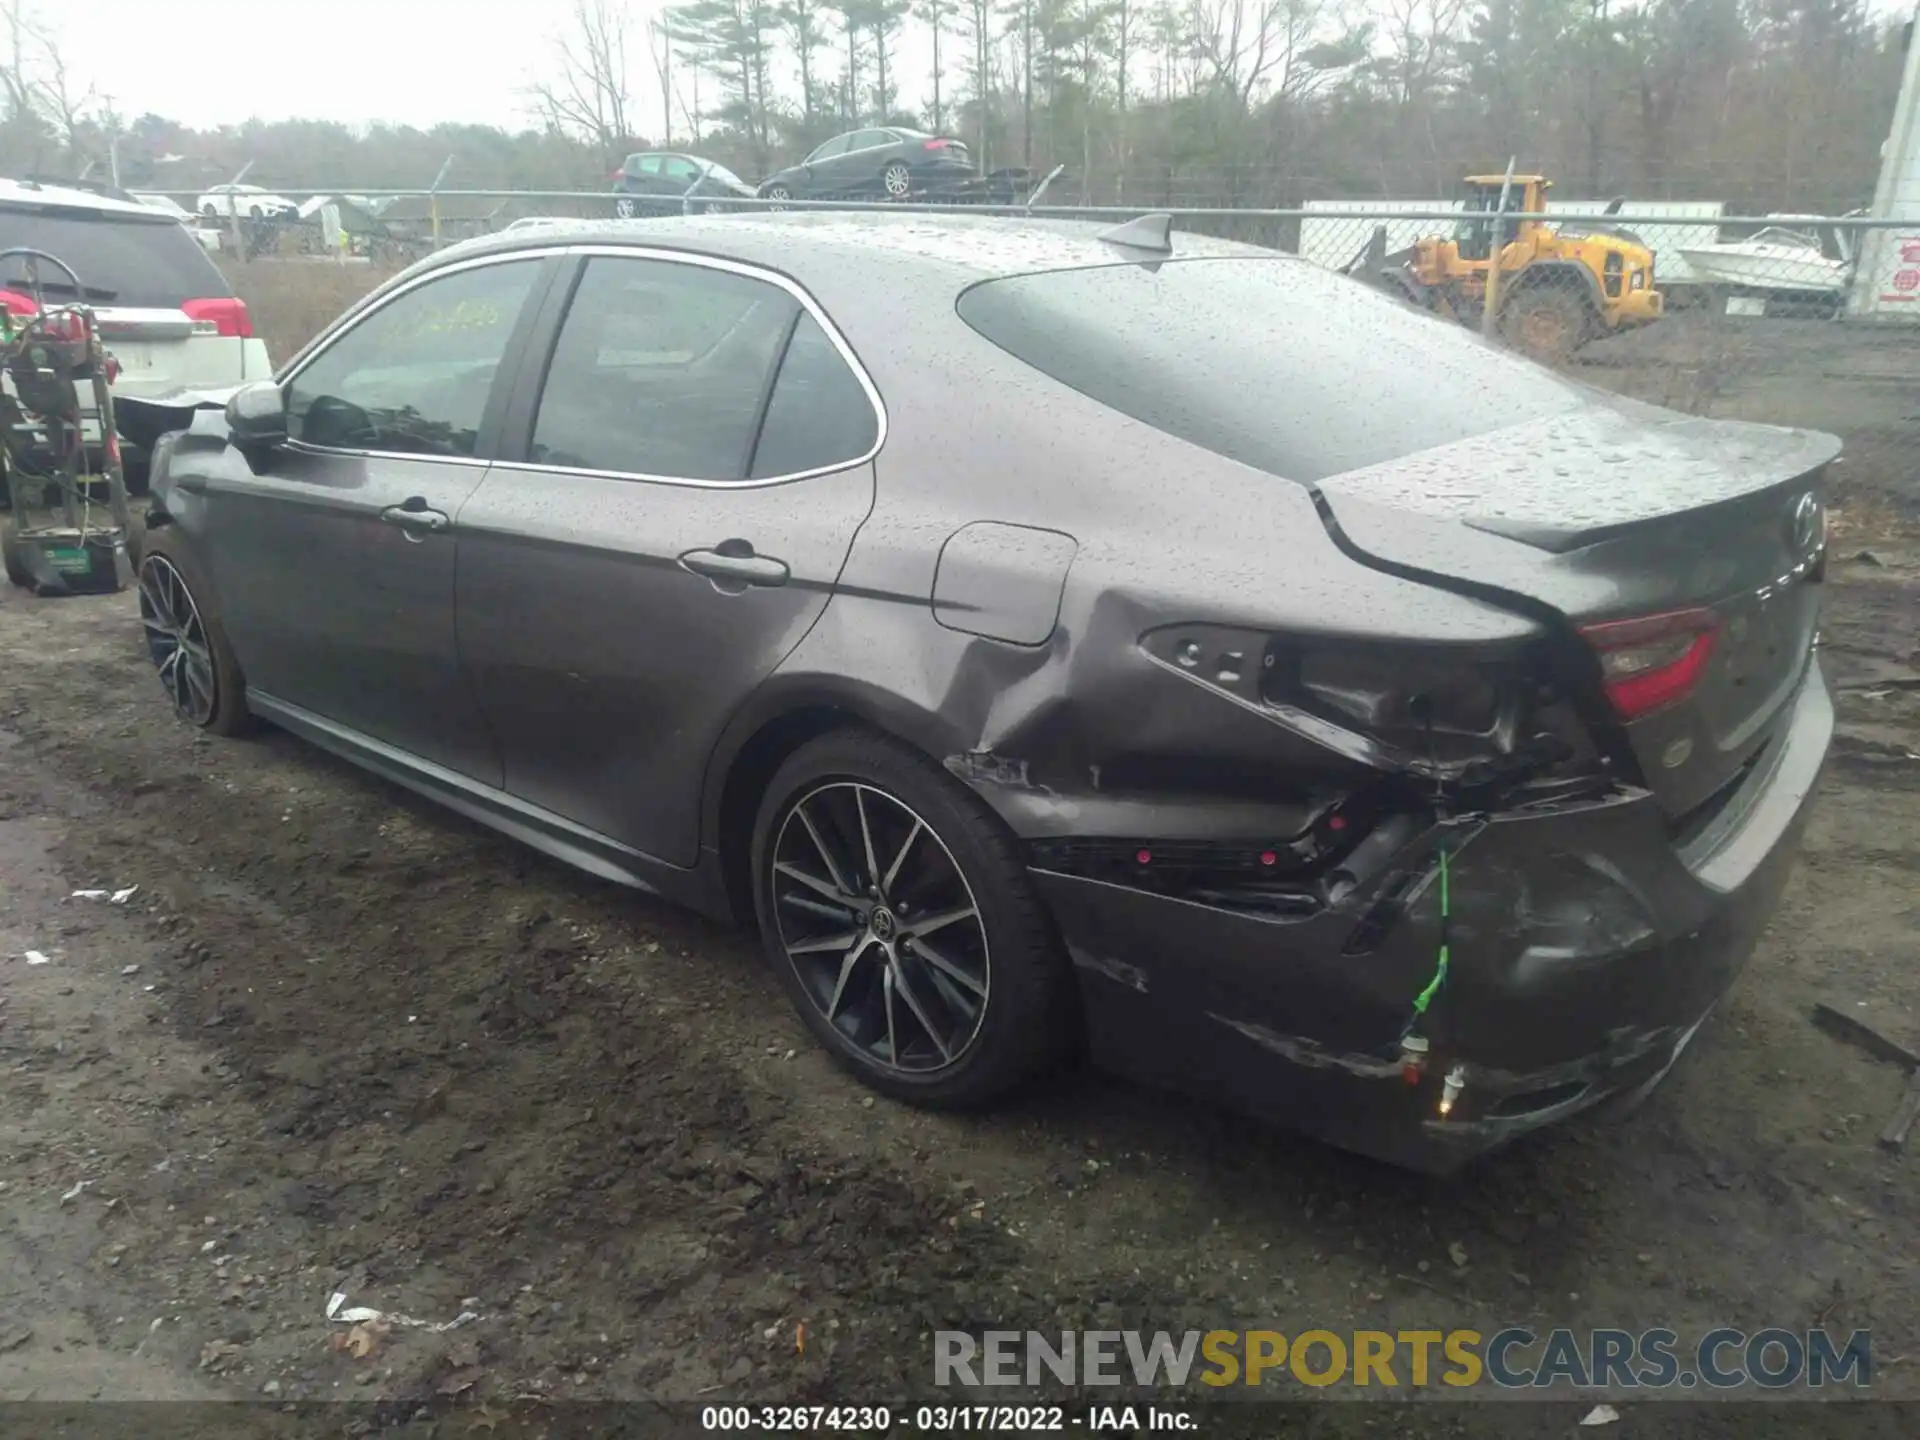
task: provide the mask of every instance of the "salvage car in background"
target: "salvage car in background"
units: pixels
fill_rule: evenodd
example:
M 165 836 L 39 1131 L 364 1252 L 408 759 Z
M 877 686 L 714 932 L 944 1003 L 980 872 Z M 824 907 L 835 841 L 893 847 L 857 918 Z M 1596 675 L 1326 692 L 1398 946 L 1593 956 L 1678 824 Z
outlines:
M 1098 1060 L 1410 1165 L 1443 1171 L 1515 1135 L 1658 1082 L 1731 983 L 1777 903 L 1829 742 L 1833 712 L 1813 652 L 1827 545 L 1820 492 L 1838 443 L 1819 435 L 1700 419 L 1600 395 L 1297 257 L 1182 235 L 1155 216 L 1119 228 L 964 216 L 765 214 L 537 228 L 453 247 L 382 287 L 267 382 L 192 416 L 159 457 L 140 598 L 150 651 L 178 715 L 222 735 L 258 715 L 589 871 L 758 926 L 769 959 L 819 1043 L 872 1087 L 921 1105 L 976 1106 L 1005 1095 L 1086 1038 Z
M 203 216 L 225 219 L 235 216 L 254 219 L 292 219 L 298 216 L 300 206 L 297 202 L 257 186 L 236 183 L 213 186 L 196 200 L 196 208 Z
M 967 147 L 962 141 L 897 127 L 876 127 L 845 133 L 820 145 L 800 163 L 777 172 L 761 182 L 757 194 L 773 201 L 867 197 L 905 199 L 919 192 L 968 184 L 979 179 Z
M 705 203 L 715 199 L 754 199 L 755 189 L 719 163 L 678 152 L 641 152 L 628 156 L 613 178 L 616 213 L 621 219 L 726 209 Z
M 0 247 L 25 247 L 55 256 L 73 269 L 86 289 L 76 298 L 70 282 L 47 266 L 39 277 L 48 304 L 83 300 L 96 308 L 101 336 L 119 367 L 112 388 L 116 399 L 232 387 L 246 381 L 269 378 L 273 370 L 264 344 L 255 334 L 248 309 L 187 227 L 161 208 L 86 191 L 0 180 Z M 25 256 L 0 258 L 0 304 L 15 314 L 31 313 L 34 303 Z M 137 431 L 122 425 L 127 484 L 135 494 L 144 490 L 147 472 L 145 443 L 157 435 Z M 99 444 L 99 434 L 89 430 L 89 443 Z

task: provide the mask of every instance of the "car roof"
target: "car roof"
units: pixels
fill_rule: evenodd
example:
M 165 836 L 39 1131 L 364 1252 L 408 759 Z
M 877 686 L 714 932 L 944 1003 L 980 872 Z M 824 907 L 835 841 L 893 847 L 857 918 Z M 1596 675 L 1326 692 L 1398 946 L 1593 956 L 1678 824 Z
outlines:
M 82 189 L 0 178 L 0 207 L 42 210 L 79 210 L 132 216 L 146 221 L 163 214 L 150 206 Z
M 958 288 L 982 278 L 1111 264 L 1128 259 L 1157 258 L 1109 244 L 1100 239 L 1114 224 L 1016 216 L 986 216 L 936 212 L 808 212 L 786 211 L 707 216 L 672 216 L 644 222 L 605 220 L 568 221 L 465 241 L 421 262 L 423 270 L 488 255 L 579 244 L 676 249 L 757 265 L 801 279 L 855 275 L 878 257 L 911 265 Z M 1278 251 L 1183 232 L 1174 236 L 1172 258 L 1291 258 Z

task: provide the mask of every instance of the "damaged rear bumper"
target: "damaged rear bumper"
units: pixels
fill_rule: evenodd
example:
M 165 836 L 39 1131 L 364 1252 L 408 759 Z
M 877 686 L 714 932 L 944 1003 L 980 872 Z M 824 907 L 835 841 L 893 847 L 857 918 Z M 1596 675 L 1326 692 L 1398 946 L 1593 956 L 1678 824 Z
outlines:
M 1677 848 L 1657 803 L 1637 788 L 1566 806 L 1500 814 L 1451 830 L 1451 967 L 1421 1027 L 1433 1045 L 1427 1064 L 1409 1080 L 1400 1041 L 1413 1017 L 1412 1001 L 1433 974 L 1441 939 L 1434 881 L 1443 826 L 1429 830 L 1341 903 L 1302 919 L 1253 914 L 1040 868 L 1034 872 L 1077 967 L 1096 1061 L 1416 1170 L 1443 1174 L 1514 1138 L 1611 1100 L 1628 1101 L 1652 1089 L 1667 1072 L 1748 961 L 1788 879 L 1833 728 L 1832 701 L 1814 664 L 1763 762 L 1738 787 L 1704 851 Z M 1466 1083 L 1443 1118 L 1441 1077 L 1458 1065 Z M 1382 920 L 1381 898 L 1398 888 L 1399 899 Z

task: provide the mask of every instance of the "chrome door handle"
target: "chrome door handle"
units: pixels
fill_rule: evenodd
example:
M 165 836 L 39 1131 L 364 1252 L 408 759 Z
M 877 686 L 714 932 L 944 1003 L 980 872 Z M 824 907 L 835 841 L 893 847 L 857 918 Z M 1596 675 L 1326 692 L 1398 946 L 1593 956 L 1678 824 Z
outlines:
M 441 532 L 451 528 L 451 519 L 446 513 L 425 508 L 423 504 L 416 506 L 412 500 L 402 505 L 390 507 L 381 512 L 381 520 L 401 529 L 410 540 L 420 541 L 427 533 Z
M 745 541 L 724 541 L 721 548 L 689 550 L 678 557 L 681 565 L 693 573 L 707 577 L 724 593 L 738 593 L 748 587 L 777 587 L 788 583 L 791 573 L 787 564 L 776 558 L 755 554 Z

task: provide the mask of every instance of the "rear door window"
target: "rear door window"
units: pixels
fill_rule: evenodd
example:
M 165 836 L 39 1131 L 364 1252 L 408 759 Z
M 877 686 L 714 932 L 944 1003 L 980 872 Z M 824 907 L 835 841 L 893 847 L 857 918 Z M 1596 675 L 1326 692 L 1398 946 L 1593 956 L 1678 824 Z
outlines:
M 541 265 L 537 258 L 484 265 L 433 279 L 396 297 L 365 317 L 301 369 L 287 385 L 290 437 L 314 446 L 423 456 L 472 457 L 497 372 Z
M 544 380 L 528 459 L 537 465 L 651 477 L 736 482 L 745 476 L 777 363 L 801 308 L 790 293 L 768 282 L 720 269 L 665 260 L 592 257 L 577 287 Z
M 782 363 L 761 429 L 749 477 L 759 480 L 839 468 L 863 459 L 878 440 L 878 418 L 871 399 L 844 357 L 811 314 L 802 312 Z
M 37 210 L 0 207 L 0 225 L 6 232 L 5 248 L 28 247 L 55 256 L 77 272 L 90 303 L 106 308 L 178 309 L 188 299 L 232 297 L 232 288 L 192 235 L 177 220 L 159 211 L 141 214 L 86 210 Z M 50 301 L 72 302 L 71 283 L 56 267 L 40 265 L 41 281 Z M 24 293 L 29 285 L 21 257 L 0 259 L 0 287 Z

